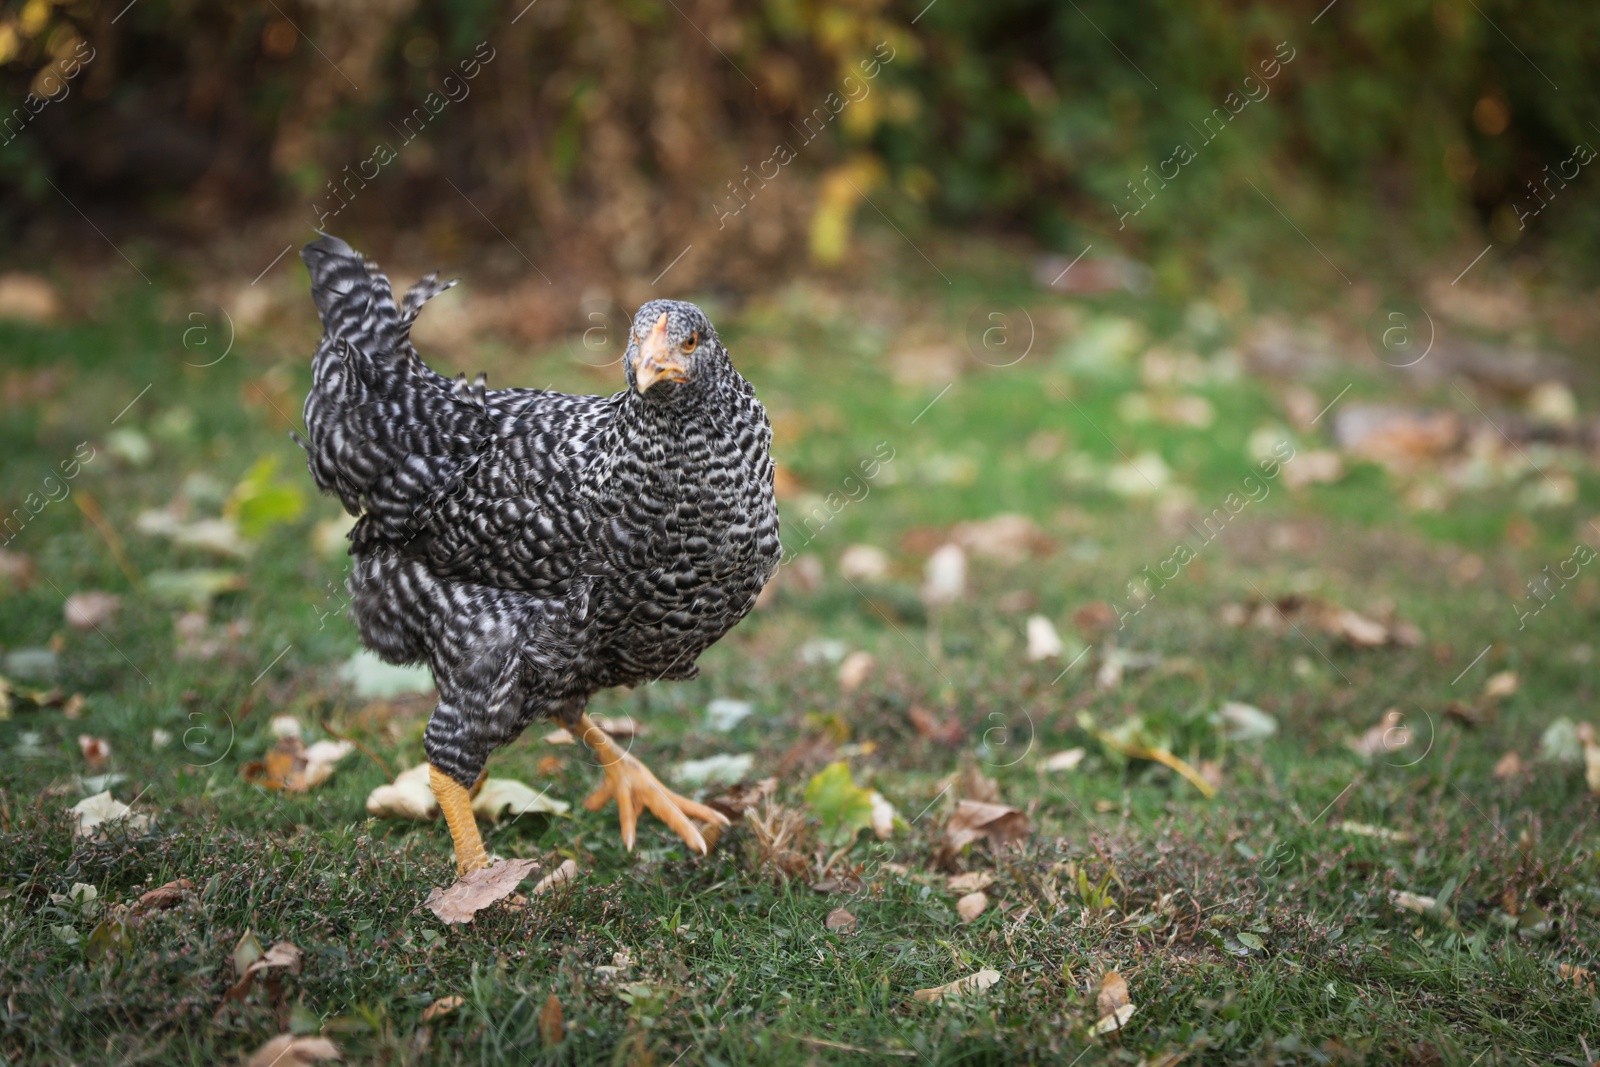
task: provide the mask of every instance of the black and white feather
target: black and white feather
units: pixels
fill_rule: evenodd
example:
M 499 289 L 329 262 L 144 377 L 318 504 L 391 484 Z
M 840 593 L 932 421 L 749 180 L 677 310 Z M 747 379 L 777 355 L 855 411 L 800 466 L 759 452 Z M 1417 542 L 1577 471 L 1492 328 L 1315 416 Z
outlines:
M 748 613 L 780 556 L 768 418 L 699 307 L 679 301 L 653 301 L 639 310 L 625 362 L 629 388 L 606 398 L 532 389 L 489 390 L 483 378 L 450 380 L 425 365 L 410 342 L 409 330 L 424 302 L 452 285 L 427 276 L 397 306 L 387 277 L 338 238 L 322 237 L 302 250 L 325 332 L 314 359 L 314 384 L 304 406 L 309 466 L 316 483 L 359 517 L 351 535 L 351 614 L 367 646 L 391 663 L 429 663 L 441 696 L 424 736 L 429 761 L 466 786 L 473 784 L 490 752 L 542 717 L 574 724 L 592 693 L 606 687 L 695 676 L 695 658 Z M 639 342 L 665 312 L 671 345 L 695 338 L 685 380 L 634 389 Z

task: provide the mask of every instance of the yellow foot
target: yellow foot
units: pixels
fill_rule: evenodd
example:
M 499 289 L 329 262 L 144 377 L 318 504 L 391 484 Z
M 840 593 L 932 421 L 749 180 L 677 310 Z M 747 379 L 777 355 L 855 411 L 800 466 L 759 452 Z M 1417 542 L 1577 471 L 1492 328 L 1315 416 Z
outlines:
M 430 765 L 430 784 L 446 819 L 453 841 L 457 858 L 458 874 L 462 875 L 488 866 L 488 860 L 472 809 L 472 795 L 481 785 L 483 775 L 471 791 L 437 768 Z
M 585 714 L 580 720 L 578 732 L 584 741 L 599 756 L 606 782 L 583 803 L 588 810 L 598 810 L 614 798 L 617 802 L 623 842 L 630 852 L 635 844 L 637 814 L 641 808 L 652 811 L 695 851 L 703 855 L 707 852 L 706 841 L 690 819 L 726 826 L 729 820 L 719 812 L 668 790 L 641 761 L 625 752 Z

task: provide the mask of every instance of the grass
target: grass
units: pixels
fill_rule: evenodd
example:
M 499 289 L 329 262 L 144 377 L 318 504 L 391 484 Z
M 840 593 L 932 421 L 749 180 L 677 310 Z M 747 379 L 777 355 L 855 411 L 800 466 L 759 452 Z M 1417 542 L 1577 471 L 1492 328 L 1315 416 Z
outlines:
M 837 758 L 896 805 L 908 825 L 886 842 L 865 834 L 831 871 L 839 892 L 776 877 L 743 827 L 700 862 L 649 820 L 632 856 L 619 846 L 614 811 L 526 817 L 486 831 L 491 852 L 577 860 L 581 878 L 520 911 L 492 908 L 467 927 L 445 927 L 421 906 L 429 888 L 452 880 L 445 828 L 366 819 L 363 799 L 386 773 L 359 753 L 315 792 L 274 794 L 242 780 L 240 766 L 268 751 L 272 714 L 356 738 L 394 770 L 420 761 L 426 702 L 357 700 L 335 677 L 358 643 L 335 598 L 341 560 L 313 548 L 315 524 L 338 514 L 327 499 L 265 529 L 234 590 L 205 609 L 211 659 L 187 659 L 156 575 L 219 564 L 136 530 L 134 517 L 184 491 L 200 512 L 213 512 L 262 457 L 276 457 L 284 484 L 310 487 L 287 436 L 308 378 L 311 304 L 286 290 L 272 330 L 242 334 L 228 359 L 206 368 L 186 308 L 131 294 L 109 297 L 91 317 L 54 327 L 0 325 L 15 404 L 0 430 L 0 499 L 13 508 L 85 440 L 95 457 L 6 547 L 30 558 L 39 579 L 0 598 L 0 647 L 55 649 L 60 692 L 86 698 L 76 717 L 18 695 L 0 726 L 0 1049 L 11 1063 L 213 1063 L 242 1057 L 283 1028 L 330 1034 L 355 1062 L 786 1063 L 1176 1062 L 1473 1064 L 1586 1062 L 1600 1029 L 1600 1001 L 1558 966 L 1594 967 L 1600 923 L 1595 807 L 1578 766 L 1533 760 L 1549 722 L 1590 715 L 1596 595 L 1585 575 L 1519 632 L 1523 583 L 1570 554 L 1576 520 L 1600 509 L 1600 483 L 1577 461 L 1578 499 L 1507 521 L 1531 470 L 1463 495 L 1445 512 L 1414 512 L 1380 468 L 1356 465 L 1342 482 L 1292 491 L 1281 481 L 1237 516 L 1121 631 L 1083 633 L 1092 651 L 1075 665 L 1025 660 L 1022 623 L 1036 611 L 1071 635 L 1075 611 L 1096 600 L 1130 607 L 1127 585 L 1186 536 L 1169 494 L 1130 500 L 1108 490 L 1108 469 L 1156 451 L 1202 514 L 1241 484 L 1256 429 L 1286 422 L 1275 382 L 1226 372 L 1247 316 L 1207 318 L 1156 302 L 1044 298 L 980 257 L 951 289 L 853 292 L 800 285 L 713 315 L 776 418 L 779 457 L 805 491 L 784 501 L 786 544 L 826 564 L 815 588 L 784 578 L 778 597 L 703 657 L 701 679 L 597 697 L 596 712 L 634 715 L 650 728 L 634 749 L 663 772 L 682 759 L 748 751 L 794 810 L 811 775 Z M 1022 303 L 1036 324 L 1029 357 L 1008 368 L 968 363 L 954 386 L 897 380 L 883 356 L 920 330 L 959 342 L 967 312 Z M 923 557 L 950 523 L 1006 511 L 1030 515 L 1052 547 L 1017 566 L 976 558 L 966 600 L 929 610 L 917 595 Z M 1363 609 L 1384 600 L 1426 635 L 1420 646 L 1358 649 L 1317 630 L 1222 625 L 1220 610 L 1296 593 Z M 1198 394 L 1216 411 L 1205 430 L 1128 421 L 1142 354 L 1154 343 L 1206 354 Z M 80 733 L 108 740 L 115 795 L 156 816 L 154 828 L 75 840 L 66 811 L 83 793 Z M 1020 847 L 942 849 L 954 795 L 985 776 L 1033 822 Z M 555 350 L 532 357 L 490 339 L 475 347 L 492 380 L 605 392 L 614 377 Z M 533 729 L 490 767 L 576 801 L 595 783 L 594 767 Z M 303 973 L 222 1007 L 244 932 L 304 949 Z M 180 877 L 196 890 L 109 949 L 91 936 L 107 907 Z M 1145 738 L 1221 775 L 1212 801 L 1163 766 L 1121 756 L 1098 735 L 1138 720 Z M 872 653 L 877 670 L 852 694 L 800 652 L 820 636 Z M 1322 397 L 1385 398 L 1409 384 L 1374 362 L 1306 383 Z M 1124 1032 L 1093 1038 L 1094 992 L 1105 969 L 1120 970 L 1138 1007 Z M 1211 716 L 1226 699 L 1258 704 L 1280 724 L 1266 741 L 1229 741 Z M 64 625 L 63 597 L 93 588 L 124 595 L 103 633 Z M 1413 744 L 1369 760 L 1344 744 L 1398 707 Z M 945 878 L 958 870 L 992 870 L 989 910 L 963 924 Z M 870 585 L 839 576 L 838 553 L 856 541 L 886 548 L 894 569 Z M 925 1006 L 911 995 L 990 966 L 1004 979 L 980 997 Z M 724 735 L 707 729 L 702 708 L 716 696 L 752 700 L 757 712 Z M 1109 688 L 1095 684 L 1108 646 L 1161 658 Z M 914 705 L 961 727 L 959 745 L 925 739 L 910 722 Z M 566 1016 L 563 1042 L 543 1042 L 539 1014 L 553 994 Z M 1521 686 L 1496 704 L 1480 698 L 1487 677 L 1515 669 Z M 1073 772 L 1043 771 L 1044 756 L 1077 745 L 1089 754 Z M 1510 749 L 1530 762 L 1527 773 L 1500 779 L 1491 768 Z M 1427 915 L 1396 907 L 1394 890 L 1438 898 Z M 1453 700 L 1488 710 L 1476 726 L 1445 713 Z M 824 919 L 841 906 L 857 917 L 854 932 L 831 932 Z M 96 887 L 100 914 L 69 897 L 78 882 Z M 462 1006 L 426 1024 L 423 1009 L 449 995 Z M 862 492 L 859 463 L 894 454 Z M 1325 446 L 1324 427 L 1295 435 L 1301 450 Z M 1449 402 L 1436 385 L 1411 395 Z

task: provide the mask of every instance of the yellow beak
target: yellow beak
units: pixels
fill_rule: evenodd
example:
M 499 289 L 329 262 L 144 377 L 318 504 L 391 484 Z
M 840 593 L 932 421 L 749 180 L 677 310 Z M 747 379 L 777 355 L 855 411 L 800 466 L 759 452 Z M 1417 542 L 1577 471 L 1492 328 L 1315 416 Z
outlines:
M 680 383 L 687 381 L 688 373 L 682 363 L 670 349 L 666 333 L 668 316 L 663 312 L 646 338 L 640 343 L 639 352 L 635 365 L 636 391 L 642 395 L 660 380 Z

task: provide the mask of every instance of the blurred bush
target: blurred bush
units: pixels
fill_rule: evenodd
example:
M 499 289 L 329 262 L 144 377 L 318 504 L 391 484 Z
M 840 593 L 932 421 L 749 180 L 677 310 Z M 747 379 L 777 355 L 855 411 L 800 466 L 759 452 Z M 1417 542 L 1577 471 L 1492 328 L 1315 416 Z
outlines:
M 1382 5 L 1159 0 L 1149 4 L 847 0 L 665 0 L 517 1 L 259 0 L 26 0 L 0 12 L 0 80 L 13 110 L 0 118 L 0 225 L 25 242 L 44 219 L 77 217 L 66 198 L 109 226 L 206 243 L 247 220 L 289 214 L 346 234 L 415 228 L 434 246 L 498 241 L 492 225 L 535 255 L 557 248 L 570 270 L 649 279 L 691 243 L 675 283 L 752 283 L 806 255 L 824 264 L 845 258 L 866 197 L 904 228 L 931 220 L 1016 230 L 1069 253 L 1096 239 L 1146 258 L 1168 282 L 1203 281 L 1243 258 L 1270 267 L 1272 245 L 1295 242 L 1266 198 L 1310 233 L 1383 263 L 1417 261 L 1471 226 L 1504 243 L 1531 242 L 1580 270 L 1593 269 L 1600 232 L 1600 196 L 1573 173 L 1575 145 L 1600 144 L 1600 132 L 1582 112 L 1597 78 L 1582 49 L 1600 26 L 1600 9 L 1490 0 L 1400 0 Z

